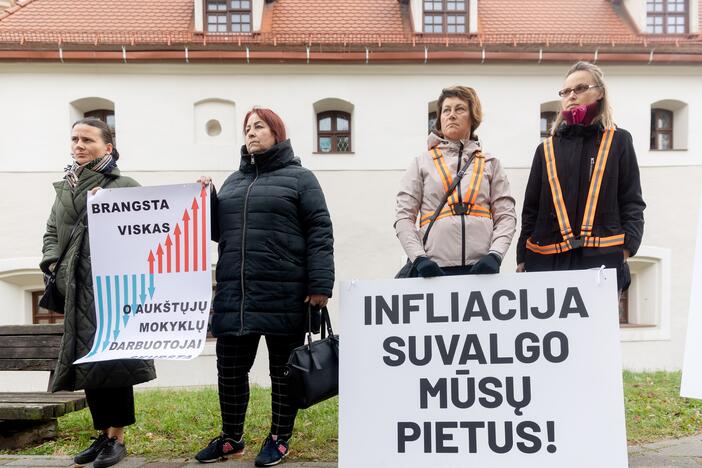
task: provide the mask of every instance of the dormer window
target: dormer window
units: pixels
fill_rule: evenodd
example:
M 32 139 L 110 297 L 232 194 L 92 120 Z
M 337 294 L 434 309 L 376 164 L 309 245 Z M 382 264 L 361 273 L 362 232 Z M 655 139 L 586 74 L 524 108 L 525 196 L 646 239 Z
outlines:
M 434 33 L 465 34 L 468 30 L 468 0 L 423 0 L 423 15 L 424 19 L 423 30 L 424 33 Z
M 206 0 L 207 33 L 250 33 L 252 30 L 252 0 Z
M 689 31 L 688 24 L 688 18 L 689 14 L 688 5 L 688 0 L 647 0 L 647 17 L 646 31 L 650 34 L 685 34 Z

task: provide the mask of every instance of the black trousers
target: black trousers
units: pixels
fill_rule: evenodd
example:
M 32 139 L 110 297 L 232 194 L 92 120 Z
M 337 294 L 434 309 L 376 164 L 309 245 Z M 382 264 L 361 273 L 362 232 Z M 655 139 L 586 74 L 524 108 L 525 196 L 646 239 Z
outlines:
M 133 386 L 126 387 L 87 389 L 85 391 L 86 398 L 92 417 L 95 430 L 104 430 L 110 427 L 124 427 L 135 423 L 135 415 Z
M 222 432 L 239 441 L 243 435 L 245 418 L 249 400 L 249 372 L 254 362 L 261 334 L 218 337 L 216 347 L 220 406 L 223 424 Z M 269 356 L 269 366 L 271 381 L 271 406 L 272 412 L 271 433 L 287 440 L 292 434 L 297 409 L 289 404 L 287 380 L 284 375 L 285 366 L 293 349 L 304 344 L 304 334 L 282 336 L 265 335 Z

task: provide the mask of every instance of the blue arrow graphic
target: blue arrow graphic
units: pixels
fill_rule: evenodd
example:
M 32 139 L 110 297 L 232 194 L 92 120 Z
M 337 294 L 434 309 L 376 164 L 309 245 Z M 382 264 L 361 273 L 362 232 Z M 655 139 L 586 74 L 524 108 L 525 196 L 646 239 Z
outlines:
M 128 275 L 123 275 L 123 280 L 124 298 L 124 302 L 123 303 L 126 307 L 129 303 L 128 279 Z M 123 317 L 124 325 L 126 327 L 128 320 L 128 314 L 124 314 L 124 319 Z M 122 312 L 120 309 L 120 313 L 117 317 L 122 316 Z
M 103 317 L 103 305 L 102 284 L 101 277 L 96 275 L 96 286 L 98 297 L 98 310 L 99 314 L 98 321 L 98 328 L 92 351 L 90 352 L 89 356 L 94 355 L 97 351 L 99 347 L 100 343 L 102 339 Z
M 143 305 L 145 301 L 146 297 L 145 275 L 146 274 L 141 274 L 141 292 L 140 296 L 141 304 Z
M 131 316 L 136 313 L 137 303 L 137 275 L 133 274 L 132 277 L 132 299 L 131 312 L 129 315 L 125 315 L 124 319 L 125 321 L 125 326 Z
M 115 308 L 115 328 L 113 336 L 114 340 L 116 340 L 120 332 L 120 309 L 121 311 L 120 302 L 120 289 L 119 276 L 116 275 L 114 278 L 115 284 L 115 297 L 116 301 Z
M 105 351 L 110 341 L 110 337 L 112 329 L 112 300 L 111 279 L 110 275 L 105 277 L 106 287 L 107 309 L 107 329 L 104 342 L 102 347 L 102 351 Z
M 150 299 L 153 299 L 153 294 L 155 290 L 154 283 L 154 276 L 155 275 L 151 274 L 149 276 L 149 293 Z

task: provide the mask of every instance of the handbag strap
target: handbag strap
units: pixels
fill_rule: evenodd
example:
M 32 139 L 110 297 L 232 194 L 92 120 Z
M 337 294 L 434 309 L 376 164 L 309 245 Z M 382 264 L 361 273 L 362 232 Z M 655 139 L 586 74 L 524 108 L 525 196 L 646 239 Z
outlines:
M 456 188 L 458 184 L 465 174 L 470 165 L 470 161 L 469 163 L 457 173 L 456 177 L 445 193 L 440 203 L 431 218 L 430 224 L 428 226 L 423 237 L 423 245 L 425 245 L 427 241 L 429 233 L 431 229 L 438 217 L 440 213 L 443 209 L 448 199 L 453 192 Z
M 321 339 L 325 339 L 327 332 L 329 337 L 333 336 L 333 331 L 329 314 L 327 307 L 322 307 L 321 326 L 320 325 L 321 332 Z
M 55 264 L 53 272 L 52 270 L 52 275 L 55 275 L 71 244 L 71 242 L 76 231 L 78 226 L 80 225 L 83 217 L 86 213 L 87 207 L 86 203 L 86 207 L 81 211 L 77 221 L 73 227 L 68 239 L 68 241 L 61 254 Z
M 333 336 L 333 331 L 329 314 L 327 307 L 326 306 L 321 309 L 321 322 L 320 329 L 321 335 L 320 340 L 324 339 L 328 336 Z M 307 344 L 308 348 L 312 344 L 313 340 L 311 329 L 311 318 L 306 335 L 307 337 Z M 311 316 L 311 311 L 308 307 L 308 317 Z

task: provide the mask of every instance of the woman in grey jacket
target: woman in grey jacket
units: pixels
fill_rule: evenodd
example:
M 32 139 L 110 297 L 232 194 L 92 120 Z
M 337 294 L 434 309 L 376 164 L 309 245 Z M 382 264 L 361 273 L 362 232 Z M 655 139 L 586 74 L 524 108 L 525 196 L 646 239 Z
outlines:
M 152 361 L 134 360 L 116 360 L 74 365 L 74 361 L 86 355 L 92 348 L 96 330 L 96 319 L 87 221 L 85 213 L 88 192 L 98 187 L 105 188 L 133 187 L 139 185 L 135 180 L 120 175 L 117 165 L 118 153 L 113 144 L 111 132 L 105 123 L 95 118 L 86 118 L 73 124 L 71 149 L 74 161 L 66 170 L 64 178 L 54 184 L 56 195 L 43 239 L 43 258 L 39 267 L 47 274 L 53 271 L 62 252 L 66 249 L 66 253 L 58 267 L 56 284 L 65 298 L 64 311 L 64 334 L 61 342 L 59 356 L 51 385 L 52 391 L 84 389 L 95 429 L 101 433 L 89 447 L 74 457 L 75 464 L 83 465 L 93 462 L 95 468 L 103 468 L 116 464 L 125 457 L 124 427 L 135 423 L 133 385 L 154 379 L 156 375 Z
M 505 172 L 499 160 L 491 155 L 483 153 L 475 132 L 482 119 L 481 104 L 474 89 L 462 86 L 443 89 L 438 100 L 439 117 L 435 128 L 428 138 L 428 150 L 415 158 L 403 177 L 396 201 L 395 229 L 401 244 L 413 265 L 413 276 L 427 277 L 449 275 L 498 273 L 500 265 L 515 232 L 516 221 L 515 204 Z M 458 175 L 462 176 L 439 213 L 434 214 Z M 431 224 L 431 231 L 424 244 L 423 239 Z

